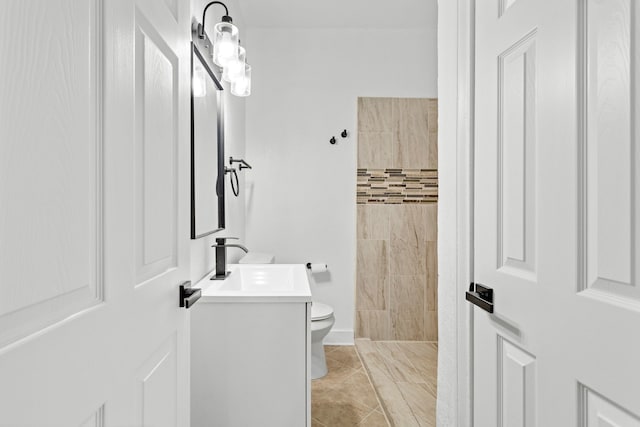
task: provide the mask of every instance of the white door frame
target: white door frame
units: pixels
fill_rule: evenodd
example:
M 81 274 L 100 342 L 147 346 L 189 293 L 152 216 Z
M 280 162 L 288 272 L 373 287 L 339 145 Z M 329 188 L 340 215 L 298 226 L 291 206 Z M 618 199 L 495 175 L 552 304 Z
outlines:
M 439 340 L 437 426 L 473 427 L 473 372 L 472 368 L 473 334 L 473 309 L 463 296 L 473 278 L 473 216 L 474 72 L 474 38 L 475 0 L 438 0 L 438 86 L 439 108 L 439 160 L 438 264 L 439 278 L 438 292 Z

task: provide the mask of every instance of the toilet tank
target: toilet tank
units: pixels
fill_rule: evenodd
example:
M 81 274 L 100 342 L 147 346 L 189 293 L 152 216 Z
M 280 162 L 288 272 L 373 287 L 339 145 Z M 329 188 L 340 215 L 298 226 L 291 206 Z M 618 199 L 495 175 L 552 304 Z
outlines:
M 273 254 L 253 252 L 249 252 L 249 253 L 239 260 L 239 264 L 275 264 L 275 257 Z

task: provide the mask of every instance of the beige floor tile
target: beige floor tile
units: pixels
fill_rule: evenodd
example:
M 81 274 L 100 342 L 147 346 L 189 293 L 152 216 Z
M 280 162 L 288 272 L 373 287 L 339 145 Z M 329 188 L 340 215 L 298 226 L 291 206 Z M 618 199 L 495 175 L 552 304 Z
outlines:
M 325 388 L 327 389 L 316 390 L 312 392 L 312 417 L 324 425 L 333 427 L 346 426 L 356 426 L 370 413 L 372 409 L 361 403 L 353 400 L 349 394 L 338 388 Z
M 328 354 L 340 348 L 341 346 L 326 345 L 324 346 L 325 354 Z
M 389 425 L 387 420 L 383 413 L 378 410 L 374 410 L 358 425 L 364 427 L 388 427 Z
M 398 347 L 402 350 L 404 355 L 418 372 L 420 378 L 417 382 L 422 382 L 430 384 L 435 391 L 435 387 L 437 378 L 437 348 L 432 343 L 420 342 L 406 342 L 397 342 Z
M 420 375 L 400 348 L 396 344 L 395 342 L 375 342 L 374 345 L 383 359 L 388 371 L 389 371 L 394 382 L 408 382 L 419 381 Z
M 392 383 L 395 381 L 394 376 L 389 369 L 383 356 L 380 353 L 376 352 L 368 355 L 363 358 L 365 364 L 375 388 L 386 383 Z
M 349 367 L 357 369 L 361 369 L 361 364 L 357 354 L 354 346 L 339 346 L 335 350 L 328 354 L 325 353 L 327 359 L 332 359 L 337 362 Z
M 355 400 L 363 404 L 372 409 L 375 409 L 379 407 L 379 403 L 374 390 L 363 368 L 344 381 L 342 389 Z
M 383 342 L 378 342 L 367 340 L 356 340 L 356 345 L 359 353 L 377 392 L 384 410 L 388 417 L 391 425 L 403 427 L 410 426 L 430 427 L 435 425 L 435 408 L 437 392 L 437 344 L 432 342 L 399 341 Z
M 315 418 L 312 418 L 312 427 L 327 427 Z
M 399 389 L 395 383 L 389 383 L 375 387 L 380 396 L 384 408 L 388 415 L 391 424 L 397 427 L 419 427 L 419 423 L 413 414 L 409 406 Z
M 326 386 L 337 384 L 342 382 L 352 375 L 357 372 L 356 368 L 350 366 L 346 366 L 338 362 L 333 359 L 327 359 L 328 372 L 326 376 L 322 378 L 322 384 Z
M 398 383 L 397 385 L 404 399 L 407 403 L 415 417 L 421 426 L 435 427 L 436 398 L 432 394 L 430 390 L 423 384 L 407 383 Z
M 353 427 L 361 425 L 362 421 L 369 417 L 373 411 L 381 411 L 373 386 L 369 381 L 359 357 L 354 346 L 325 346 L 325 351 L 329 372 L 325 377 L 312 381 L 312 412 L 313 426 L 322 427 Z

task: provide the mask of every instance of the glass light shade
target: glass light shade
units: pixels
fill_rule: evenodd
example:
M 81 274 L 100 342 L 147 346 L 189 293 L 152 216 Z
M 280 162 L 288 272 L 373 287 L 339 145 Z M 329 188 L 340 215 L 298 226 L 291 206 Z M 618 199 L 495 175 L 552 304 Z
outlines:
M 251 66 L 245 63 L 244 71 L 243 75 L 235 80 L 231 83 L 231 93 L 236 96 L 243 97 L 249 96 L 251 93 Z
M 213 62 L 222 67 L 226 67 L 229 62 L 237 60 L 238 56 L 238 30 L 236 26 L 229 22 L 219 22 L 214 27 L 213 56 Z
M 246 52 L 244 47 L 240 46 L 238 48 L 238 56 L 236 60 L 229 61 L 224 68 L 222 77 L 223 81 L 232 82 L 239 78 L 244 74 L 246 57 Z
M 194 68 L 192 80 L 192 90 L 193 96 L 198 98 L 206 96 L 206 77 L 204 68 L 200 64 L 196 64 Z

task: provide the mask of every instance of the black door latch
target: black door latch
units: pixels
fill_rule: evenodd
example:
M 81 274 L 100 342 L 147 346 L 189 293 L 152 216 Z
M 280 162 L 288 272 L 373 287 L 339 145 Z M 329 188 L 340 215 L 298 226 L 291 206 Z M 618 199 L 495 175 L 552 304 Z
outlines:
M 470 285 L 469 291 L 466 291 L 466 300 L 486 311 L 490 313 L 494 313 L 494 298 L 493 289 L 477 283 L 472 282 Z

